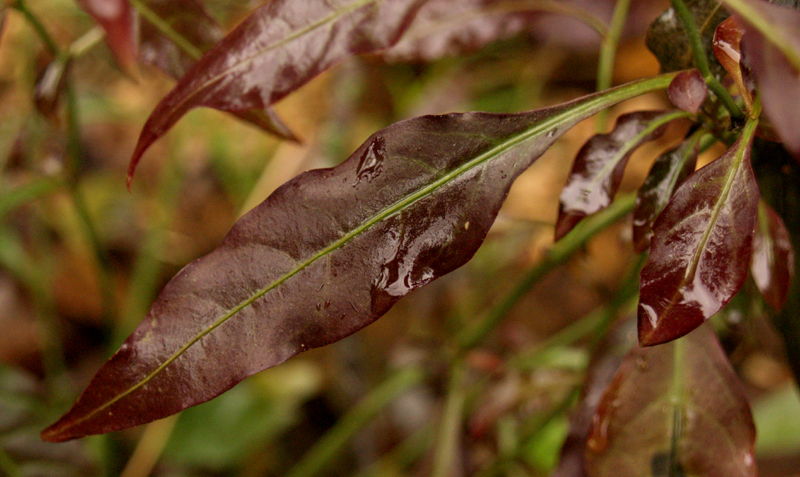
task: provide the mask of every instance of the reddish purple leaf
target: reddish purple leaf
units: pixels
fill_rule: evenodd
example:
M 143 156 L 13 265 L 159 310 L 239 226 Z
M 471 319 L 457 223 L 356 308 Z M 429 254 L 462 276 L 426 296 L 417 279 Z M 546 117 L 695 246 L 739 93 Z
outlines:
M 254 109 L 264 109 L 306 83 L 321 72 L 351 55 L 371 52 L 388 47 L 397 41 L 424 0 L 312 0 L 300 2 L 291 0 L 275 0 L 260 7 L 196 63 L 181 79 L 176 86 L 157 106 L 144 126 L 130 163 L 128 179 L 130 181 L 141 156 L 154 141 L 164 134 L 189 110 L 201 106 L 236 112 Z
M 765 203 L 761 201 L 758 216 L 758 225 L 755 230 L 753 241 L 753 253 L 751 271 L 753 277 L 767 304 L 778 313 L 783 307 L 787 298 L 790 284 L 794 271 L 794 254 L 789 235 L 782 220 L 774 210 Z
M 667 91 L 670 101 L 678 108 L 693 114 L 697 113 L 708 95 L 708 90 L 701 73 L 696 69 L 689 70 L 680 72 L 673 81 Z
M 755 426 L 746 396 L 711 327 L 706 324 L 682 339 L 661 346 L 646 348 L 636 347 L 628 354 L 602 399 L 594 416 L 586 451 L 587 475 L 594 477 L 691 476 L 726 477 L 754 477 L 756 473 L 754 450 L 755 444 Z
M 555 239 L 558 240 L 565 235 L 582 219 L 607 207 L 612 201 L 619 188 L 627 161 L 636 149 L 645 142 L 658 138 L 664 133 L 667 123 L 686 114 L 682 113 L 656 111 L 639 111 L 619 116 L 613 131 L 609 134 L 595 135 L 582 147 L 576 158 L 570 175 L 560 197 L 559 214 L 555 228 Z
M 764 113 L 771 123 L 784 145 L 796 158 L 800 160 L 800 135 L 796 133 L 800 128 L 800 110 L 797 106 L 800 102 L 800 11 L 760 1 L 728 2 L 728 4 L 743 3 L 748 8 L 747 13 L 737 16 L 739 22 L 745 26 L 746 32 L 742 42 L 743 54 L 743 62 L 751 68 L 761 99 Z
M 699 150 L 698 145 L 701 135 L 693 135 L 674 148 L 660 155 L 654 162 L 648 175 L 638 192 L 633 217 L 633 245 L 637 253 L 644 252 L 650 245 L 650 240 L 653 234 L 652 229 L 653 223 L 665 207 L 676 190 L 695 169 Z
M 251 374 L 277 364 L 298 353 L 339 340 L 376 320 L 404 295 L 468 262 L 483 240 L 514 180 L 572 125 L 603 108 L 645 92 L 666 88 L 672 76 L 662 76 L 600 93 L 552 108 L 518 114 L 470 113 L 420 117 L 398 123 L 374 134 L 348 159 L 335 168 L 309 171 L 291 180 L 237 222 L 217 250 L 185 267 L 168 283 L 145 320 L 110 360 L 103 366 L 71 410 L 42 434 L 45 440 L 58 441 L 124 428 L 158 419 L 213 398 Z
M 750 163 L 750 150 L 757 121 L 748 121 L 743 133 L 725 154 L 693 174 L 682 184 L 654 224 L 650 255 L 641 275 L 638 315 L 639 340 L 642 347 L 666 342 L 687 334 L 713 315 L 737 293 L 746 279 L 752 252 L 752 237 L 758 209 L 759 191 Z
M 105 30 L 105 40 L 119 65 L 126 70 L 131 71 L 136 63 L 138 42 L 135 13 L 127 0 L 78 0 L 78 4 Z
M 752 94 L 753 85 L 747 83 L 741 64 L 741 50 L 740 45 L 744 30 L 741 24 L 736 17 L 730 17 L 719 24 L 715 32 L 713 42 L 713 49 L 715 56 L 719 62 L 732 78 L 737 86 L 748 111 L 752 108 L 753 99 Z

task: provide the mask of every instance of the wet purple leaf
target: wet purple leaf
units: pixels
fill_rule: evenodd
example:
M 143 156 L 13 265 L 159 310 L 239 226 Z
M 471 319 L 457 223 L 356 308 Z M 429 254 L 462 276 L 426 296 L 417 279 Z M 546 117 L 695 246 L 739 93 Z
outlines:
M 753 240 L 753 253 L 751 271 L 753 277 L 767 304 L 778 313 L 783 307 L 787 298 L 790 284 L 794 271 L 794 254 L 789 235 L 783 221 L 773 209 L 762 201 L 759 207 L 758 221 Z
M 743 133 L 726 153 L 690 176 L 680 187 L 654 224 L 650 255 L 641 275 L 638 315 L 639 340 L 642 347 L 666 342 L 687 334 L 713 315 L 737 293 L 747 277 L 752 251 L 752 237 L 757 215 L 759 193 L 750 162 L 750 150 L 757 121 L 748 121 Z
M 70 411 L 42 434 L 45 440 L 58 441 L 125 428 L 164 417 L 217 396 L 251 374 L 282 362 L 297 353 L 342 339 L 376 320 L 404 295 L 468 262 L 483 240 L 515 178 L 535 161 L 558 137 L 577 122 L 613 104 L 645 92 L 666 88 L 672 76 L 663 76 L 620 87 L 547 109 L 518 114 L 465 113 L 422 117 L 404 121 L 377 132 L 337 168 L 308 171 L 280 187 L 261 204 L 240 219 L 215 251 L 187 266 L 168 283 L 143 322 L 99 372 Z
M 667 123 L 686 114 L 681 113 L 658 111 L 639 111 L 619 116 L 612 133 L 593 136 L 581 149 L 577 155 L 570 175 L 560 197 L 559 214 L 555 228 L 555 240 L 559 239 L 565 235 L 583 218 L 608 207 L 619 188 L 627 161 L 636 149 L 643 143 L 660 137 L 665 130 Z
M 131 71 L 136 63 L 138 42 L 135 13 L 127 0 L 76 0 L 80 7 L 90 15 L 105 31 L 105 40 L 119 65 L 126 70 Z
M 748 81 L 749 75 L 745 76 L 741 63 L 741 49 L 740 45 L 744 30 L 737 17 L 730 17 L 721 23 L 717 28 L 714 35 L 713 44 L 713 49 L 715 56 L 719 62 L 732 78 L 737 86 L 748 110 L 752 108 L 753 99 L 752 96 L 753 85 Z
M 636 347 L 627 355 L 601 400 L 593 419 L 586 451 L 587 475 L 594 477 L 680 476 L 754 477 L 756 473 L 754 450 L 755 444 L 755 426 L 746 396 L 711 327 L 705 324 L 684 338 L 664 345 L 647 348 Z
M 708 95 L 708 90 L 705 82 L 700 72 L 696 69 L 689 70 L 680 72 L 673 81 L 667 91 L 670 101 L 678 108 L 693 114 L 697 113 Z
M 637 194 L 636 204 L 633 217 L 633 241 L 634 249 L 639 253 L 645 251 L 650 245 L 653 223 L 666 206 L 675 191 L 686 178 L 695 170 L 698 152 L 699 135 L 693 135 L 674 148 L 661 154 L 655 161 L 649 173 Z
M 301 2 L 289 0 L 275 0 L 264 5 L 255 11 L 188 70 L 176 86 L 156 107 L 143 128 L 130 163 L 128 178 L 129 182 L 142 155 L 151 144 L 166 132 L 189 110 L 202 106 L 233 112 L 266 108 L 306 83 L 321 72 L 350 56 L 380 50 L 395 44 L 425 0 L 342 0 L 336 1 L 312 0 Z

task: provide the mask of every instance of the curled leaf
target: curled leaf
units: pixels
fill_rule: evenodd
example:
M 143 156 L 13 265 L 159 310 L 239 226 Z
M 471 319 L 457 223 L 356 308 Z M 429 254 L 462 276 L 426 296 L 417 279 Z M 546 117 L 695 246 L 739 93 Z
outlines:
M 120 429 L 158 419 L 213 398 L 251 374 L 280 363 L 297 353 L 342 339 L 376 320 L 404 295 L 457 268 L 469 260 L 484 239 L 514 179 L 570 127 L 595 112 L 637 94 L 667 87 L 670 75 L 639 82 L 551 108 L 518 114 L 467 113 L 420 117 L 395 124 L 376 133 L 336 168 L 308 171 L 285 184 L 237 222 L 217 250 L 187 266 L 168 283 L 143 322 L 98 373 L 70 411 L 42 434 L 45 440 L 59 441 Z
M 383 49 L 396 42 L 424 0 L 343 0 L 335 1 L 313 0 L 301 2 L 290 0 L 277 0 L 266 4 L 256 10 L 187 71 L 175 87 L 156 107 L 144 125 L 130 163 L 128 175 L 129 184 L 139 160 L 147 148 L 190 110 L 200 106 L 235 112 L 266 108 L 306 83 L 321 72 L 349 56 Z
M 678 74 L 670 85 L 667 91 L 670 101 L 677 107 L 693 114 L 697 113 L 708 95 L 708 89 L 701 73 L 696 68 L 691 70 L 683 71 Z
M 665 207 L 676 190 L 695 169 L 699 150 L 698 146 L 701 136 L 693 135 L 676 147 L 665 152 L 658 157 L 653 164 L 643 184 L 638 191 L 633 217 L 633 242 L 634 248 L 639 254 L 649 248 L 653 223 Z
M 747 276 L 752 250 L 752 237 L 758 209 L 759 191 L 750 163 L 750 151 L 757 120 L 751 120 L 746 125 L 742 134 L 728 151 L 719 158 L 692 174 L 680 187 L 654 224 L 650 255 L 641 273 L 640 298 L 638 309 L 639 340 L 642 347 L 666 342 L 687 334 L 713 315 L 739 291 Z
M 602 398 L 593 419 L 586 451 L 587 476 L 595 477 L 690 476 L 754 477 L 756 473 L 755 456 L 755 426 L 746 396 L 712 329 L 706 324 L 682 339 L 660 346 L 648 348 L 634 347 L 626 357 Z
M 735 17 L 730 17 L 721 23 L 717 28 L 714 35 L 713 44 L 713 49 L 715 56 L 719 62 L 732 78 L 737 86 L 748 111 L 752 108 L 753 99 L 752 92 L 754 87 L 749 80 L 749 75 L 745 75 L 741 63 L 741 49 L 740 45 L 744 30 L 739 20 Z
M 80 7 L 90 15 L 105 31 L 105 40 L 117 62 L 123 69 L 130 71 L 134 69 L 136 63 L 138 42 L 135 12 L 127 0 L 77 0 Z
M 561 193 L 559 205 L 559 214 L 555 228 L 556 241 L 564 236 L 583 218 L 607 207 L 612 201 L 621 183 L 624 170 L 628 160 L 638 146 L 646 142 L 658 138 L 664 133 L 667 123 L 686 114 L 682 113 L 656 111 L 637 111 L 619 117 L 612 132 L 608 134 L 595 135 L 583 146 L 576 157 L 572 170 Z
M 762 201 L 759 206 L 758 221 L 753 240 L 753 254 L 751 268 L 752 276 L 766 303 L 778 313 L 783 307 L 787 298 L 790 284 L 794 271 L 794 255 L 788 232 L 782 220 L 772 208 Z

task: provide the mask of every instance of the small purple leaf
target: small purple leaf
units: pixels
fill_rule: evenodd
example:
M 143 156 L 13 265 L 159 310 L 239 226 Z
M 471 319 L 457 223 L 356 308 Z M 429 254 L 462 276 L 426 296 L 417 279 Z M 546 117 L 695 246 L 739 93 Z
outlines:
M 397 123 L 373 135 L 345 161 L 335 168 L 309 171 L 284 184 L 258 206 L 239 220 L 216 250 L 185 267 L 168 283 L 143 322 L 99 371 L 72 409 L 42 434 L 44 440 L 59 441 L 125 428 L 161 418 L 215 397 L 249 375 L 282 362 L 300 352 L 337 341 L 372 323 L 406 294 L 461 266 L 472 257 L 488 232 L 513 181 L 565 131 L 588 116 L 635 95 L 666 88 L 672 74 L 616 88 L 551 108 L 517 114 L 467 113 L 420 117 Z
M 38 111 L 43 115 L 51 119 L 57 119 L 57 112 L 61 97 L 66 85 L 66 81 L 72 60 L 71 56 L 65 55 L 60 55 L 47 66 L 36 84 L 34 91 L 34 103 Z
M 740 45 L 744 30 L 737 18 L 738 17 L 730 17 L 718 25 L 715 32 L 713 42 L 713 49 L 715 57 L 735 82 L 744 101 L 748 112 L 752 107 L 753 99 L 752 95 L 753 85 L 748 83 L 746 79 L 750 77 L 745 75 L 741 63 L 741 49 Z
M 558 240 L 565 235 L 582 219 L 607 207 L 612 201 L 619 188 L 627 161 L 636 149 L 645 142 L 656 139 L 664 133 L 667 123 L 680 117 L 684 117 L 687 113 L 656 111 L 640 111 L 626 114 L 618 118 L 612 133 L 593 136 L 581 149 L 576 157 L 572 170 L 560 197 L 559 214 L 555 228 L 555 239 Z
M 170 93 L 157 105 L 144 126 L 131 159 L 128 175 L 129 184 L 141 156 L 152 143 L 164 134 L 189 110 L 201 106 L 234 112 L 266 108 L 306 83 L 323 71 L 352 55 L 366 53 L 389 47 L 397 41 L 424 0 L 342 0 L 334 2 L 322 0 L 297 1 L 289 0 L 275 0 L 260 7 L 190 68 Z
M 127 0 L 78 0 L 77 3 L 105 30 L 105 39 L 117 62 L 123 69 L 130 71 L 134 69 L 136 63 L 138 42 L 135 13 Z
M 638 192 L 633 215 L 633 245 L 637 253 L 643 252 L 649 247 L 652 234 L 652 224 L 665 207 L 676 190 L 689 176 L 695 170 L 698 152 L 699 135 L 694 135 L 684 141 L 676 147 L 660 155 L 654 162 L 648 175 Z
M 759 206 L 758 221 L 753 240 L 753 253 L 751 269 L 752 276 L 766 303 L 778 313 L 783 307 L 787 298 L 790 284 L 794 271 L 794 254 L 789 235 L 781 218 L 771 207 L 762 201 Z
M 756 475 L 755 454 L 755 428 L 750 407 L 740 381 L 735 374 L 710 326 L 706 324 L 682 339 L 660 346 L 648 348 L 635 347 L 627 355 L 601 400 L 593 419 L 586 450 L 586 473 L 593 477 L 690 476 L 752 477 Z
M 680 187 L 654 224 L 650 255 L 641 274 L 640 297 L 638 312 L 639 340 L 642 347 L 666 342 L 687 334 L 713 315 L 735 295 L 746 280 L 752 251 L 752 238 L 758 209 L 759 191 L 750 163 L 750 151 L 757 120 L 751 120 L 746 124 L 744 132 L 724 155 L 692 174 Z
M 667 91 L 670 101 L 678 108 L 693 114 L 697 113 L 708 95 L 708 90 L 701 73 L 696 68 L 679 73 L 670 85 Z

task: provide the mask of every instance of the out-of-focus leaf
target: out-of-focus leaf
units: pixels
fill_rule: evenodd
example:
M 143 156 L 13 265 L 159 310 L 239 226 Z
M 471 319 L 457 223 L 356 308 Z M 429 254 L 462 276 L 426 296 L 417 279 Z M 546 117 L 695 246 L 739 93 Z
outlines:
M 746 33 L 743 39 L 743 61 L 751 68 L 761 99 L 764 112 L 786 147 L 796 158 L 800 157 L 800 110 L 797 106 L 800 102 L 800 11 L 759 1 L 752 0 L 731 2 L 726 0 L 726 3 L 740 13 L 737 17 L 746 28 Z M 742 10 L 741 5 L 745 5 L 746 9 Z
M 425 0 L 342 0 L 334 1 L 314 0 L 299 2 L 291 0 L 275 0 L 260 7 L 189 69 L 176 86 L 156 107 L 143 128 L 130 163 L 128 178 L 129 183 L 142 154 L 153 142 L 165 133 L 188 111 L 200 105 L 226 111 L 241 111 L 266 108 L 306 83 L 321 72 L 351 55 L 371 52 L 389 47 L 397 41 Z
M 77 0 L 80 7 L 90 15 L 105 31 L 105 40 L 119 65 L 127 71 L 131 71 L 136 63 L 138 42 L 135 12 L 127 0 Z
M 542 12 L 552 12 L 564 14 L 578 19 L 598 32 L 598 37 L 605 34 L 606 27 L 604 22 L 585 10 L 580 5 L 550 0 L 429 0 L 420 10 L 406 33 L 398 43 L 382 55 L 390 61 L 431 61 L 443 57 L 471 52 L 492 42 L 508 38 L 526 32 L 533 33 L 543 19 Z M 564 32 L 564 38 L 572 32 Z
M 696 69 L 692 69 L 686 71 L 680 72 L 673 81 L 667 91 L 670 101 L 677 107 L 693 114 L 697 113 L 708 95 L 708 89 L 701 73 Z
M 689 176 L 695 170 L 701 136 L 696 134 L 685 140 L 678 146 L 660 155 L 653 164 L 647 177 L 638 191 L 633 217 L 633 241 L 634 249 L 639 253 L 645 251 L 650 245 L 650 240 L 653 234 L 652 229 L 653 223 L 665 207 L 676 190 Z
M 674 10 L 671 6 L 652 23 L 647 33 L 646 44 L 659 61 L 662 71 L 677 71 L 695 67 L 689 42 L 682 25 Z M 729 15 L 723 8 L 719 8 L 719 0 L 683 0 L 694 17 L 709 64 L 712 73 L 719 77 L 723 76 L 725 72 L 721 65 L 714 59 L 712 45 L 713 36 L 716 28 Z
M 592 477 L 687 476 L 752 477 L 756 475 L 755 456 L 755 428 L 746 396 L 711 327 L 706 324 L 682 339 L 665 345 L 648 348 L 635 347 L 626 357 L 599 404 L 592 423 L 586 454 L 587 474 Z
M 794 255 L 788 232 L 782 220 L 772 208 L 762 201 L 759 207 L 758 221 L 753 240 L 753 252 L 751 272 L 755 282 L 762 294 L 766 303 L 778 312 L 782 309 L 787 297 L 794 270 Z
M 746 280 L 752 252 L 752 237 L 758 210 L 759 191 L 750 163 L 750 151 L 757 120 L 749 120 L 742 134 L 726 153 L 690 176 L 675 193 L 672 199 L 654 223 L 650 255 L 641 273 L 640 298 L 638 309 L 639 342 L 643 346 L 654 345 L 675 339 L 688 333 L 713 315 L 735 295 Z
M 61 96 L 66 86 L 66 81 L 71 62 L 71 58 L 66 55 L 55 58 L 48 66 L 36 84 L 34 92 L 34 103 L 38 111 L 43 115 L 54 120 L 57 116 L 57 111 Z
M 336 168 L 308 171 L 285 184 L 236 223 L 217 250 L 185 267 L 168 283 L 145 320 L 98 373 L 70 411 L 42 434 L 46 440 L 58 441 L 124 428 L 161 418 L 219 395 L 247 376 L 277 364 L 302 351 L 335 342 L 373 322 L 403 296 L 469 261 L 483 240 L 515 178 L 570 127 L 591 114 L 632 96 L 667 87 L 673 74 L 634 83 L 551 108 L 517 114 L 468 113 L 421 117 L 401 122 L 376 133 Z
M 759 456 L 768 455 L 796 455 L 800 450 L 800 394 L 796 385 L 788 383 L 783 388 L 758 400 L 753 406 L 753 412 L 758 438 L 756 445 L 756 451 Z
M 750 77 L 744 75 L 740 61 L 741 59 L 741 50 L 740 45 L 744 30 L 737 17 L 730 17 L 721 23 L 717 28 L 714 35 L 713 44 L 713 49 L 715 56 L 719 62 L 728 73 L 736 84 L 748 110 L 751 110 L 753 101 L 752 94 L 754 86 L 750 81 L 745 81 Z
M 576 157 L 572 170 L 560 195 L 559 214 L 555 228 L 555 239 L 558 240 L 565 235 L 582 219 L 607 207 L 612 201 L 620 186 L 625 167 L 629 158 L 641 144 L 659 137 L 665 132 L 667 122 L 687 115 L 682 112 L 647 111 L 637 111 L 619 117 L 613 130 L 610 134 L 595 135 L 583 146 Z
M 163 24 L 161 28 L 170 29 L 174 36 L 170 37 L 147 20 L 141 22 L 140 60 L 154 66 L 176 79 L 180 79 L 200 57 L 223 37 L 223 33 L 217 22 L 208 13 L 203 5 L 196 0 L 148 0 L 144 3 Z M 233 115 L 283 139 L 300 140 L 271 108 L 256 108 L 242 111 L 230 111 Z M 180 44 L 176 43 L 175 36 L 180 38 Z

